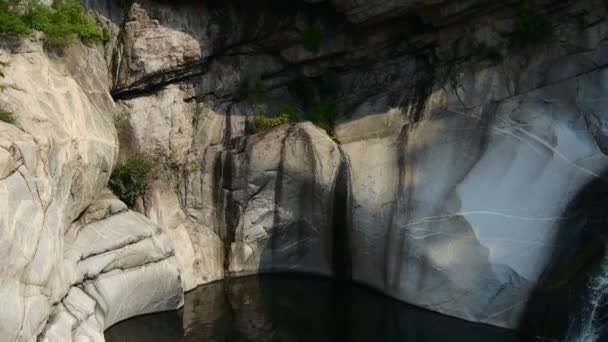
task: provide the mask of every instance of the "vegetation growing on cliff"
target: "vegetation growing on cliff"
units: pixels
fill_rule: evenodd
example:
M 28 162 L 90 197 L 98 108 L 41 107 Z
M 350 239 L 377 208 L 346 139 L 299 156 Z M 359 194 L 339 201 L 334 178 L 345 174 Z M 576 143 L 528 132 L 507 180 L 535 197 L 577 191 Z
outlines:
M 249 121 L 248 130 L 251 134 L 272 129 L 286 123 L 292 122 L 296 122 L 302 119 L 310 121 L 319 127 L 324 129 L 333 138 L 333 123 L 339 114 L 337 98 L 341 89 L 340 80 L 335 72 L 329 72 L 322 76 L 314 78 L 301 77 L 291 83 L 290 89 L 300 100 L 304 105 L 305 111 L 300 111 L 294 106 L 286 106 L 280 109 L 273 117 L 269 118 L 266 103 L 267 90 L 259 82 L 253 87 L 246 83 L 242 83 L 239 89 L 239 94 L 241 98 L 246 98 L 251 102 L 254 113 L 253 119 Z M 264 89 L 263 92 L 258 89 Z
M 286 113 L 279 113 L 278 115 L 272 118 L 269 118 L 263 115 L 259 114 L 255 115 L 250 122 L 250 131 L 255 133 L 270 130 L 281 125 L 291 122 L 296 121 Z
M 0 121 L 11 124 L 15 124 L 15 118 L 13 113 L 0 106 Z M 7 65 L 7 63 L 0 61 L 0 78 L 4 78 L 4 69 Z M 0 87 L 0 92 L 4 91 L 2 86 L 0 86 Z
M 145 194 L 148 188 L 147 181 L 157 167 L 156 162 L 149 156 L 140 152 L 131 156 L 124 161 L 117 164 L 110 178 L 109 185 L 111 189 L 125 204 L 131 208 L 135 206 L 137 198 Z
M 525 8 L 516 19 L 516 25 L 513 37 L 516 44 L 521 46 L 536 42 L 540 42 L 552 33 L 553 27 L 550 17 L 538 10 L 530 8 Z
M 320 29 L 315 27 L 311 27 L 306 29 L 305 29 L 302 35 L 303 44 L 304 48 L 310 52 L 314 53 L 318 53 L 320 50 L 322 38 L 322 34 Z
M 17 0 L 0 0 L 0 34 L 10 36 L 15 36 L 20 37 L 25 36 L 30 34 L 32 30 L 25 22 L 23 16 L 18 13 L 17 8 Z
M 333 122 L 339 115 L 337 98 L 341 89 L 341 85 L 338 77 L 335 72 L 329 72 L 324 75 L 316 78 L 302 78 L 295 82 L 292 87 L 293 89 L 303 102 L 307 110 L 303 114 L 304 118 L 310 121 L 319 127 L 325 129 L 330 136 L 333 136 Z
M 13 124 L 15 123 L 15 119 L 13 113 L 9 111 L 4 109 L 5 108 L 0 107 L 0 121 L 11 124 Z
M 589 26 L 589 22 L 587 17 L 587 13 L 583 13 L 577 17 L 577 23 L 578 27 L 581 32 L 585 31 Z
M 28 1 L 25 5 L 19 5 L 19 0 L 0 0 L 0 34 L 5 36 L 22 37 L 29 35 L 34 30 L 44 32 L 46 40 L 53 45 L 64 46 L 80 40 L 86 43 L 102 42 L 107 40 L 107 35 L 86 13 L 82 5 L 77 0 L 55 0 L 52 6 L 43 5 L 37 0 Z

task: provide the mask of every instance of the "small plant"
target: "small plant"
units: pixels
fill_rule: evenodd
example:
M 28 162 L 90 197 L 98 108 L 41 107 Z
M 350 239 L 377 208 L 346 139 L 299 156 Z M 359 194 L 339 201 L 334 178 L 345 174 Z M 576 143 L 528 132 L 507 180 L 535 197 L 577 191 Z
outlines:
M 320 29 L 315 27 L 311 27 L 304 30 L 302 38 L 304 48 L 310 52 L 314 53 L 318 53 L 320 50 L 322 39 L 322 34 Z
M 255 115 L 250 123 L 250 130 L 255 133 L 271 130 L 272 129 L 287 123 L 294 121 L 287 112 L 282 114 L 280 114 L 273 118 L 268 118 L 264 116 L 260 115 Z
M 242 82 L 239 88 L 239 96 L 248 98 L 252 103 L 252 109 L 254 114 L 247 126 L 247 132 L 251 134 L 272 129 L 286 123 L 299 121 L 301 119 L 305 119 L 326 130 L 333 137 L 332 129 L 333 123 L 338 114 L 338 104 L 335 99 L 340 93 L 342 89 L 339 77 L 335 72 L 331 71 L 321 76 L 314 78 L 301 77 L 290 84 L 290 88 L 301 100 L 305 106 L 305 111 L 301 112 L 293 106 L 286 106 L 282 108 L 271 118 L 268 117 L 268 109 L 265 103 L 265 88 L 261 87 L 259 82 L 256 86 L 252 87 L 250 82 L 246 81 Z
M 13 113 L 0 107 L 0 121 L 11 124 L 14 124 L 15 122 L 15 118 Z
M 294 83 L 293 88 L 298 96 L 302 99 L 306 107 L 306 110 L 303 115 L 305 119 L 326 130 L 331 136 L 333 129 L 332 130 L 333 122 L 339 115 L 338 104 L 335 100 L 341 90 L 341 84 L 336 72 L 330 72 L 318 78 L 301 78 Z
M 119 133 L 119 134 L 123 132 L 129 127 L 129 123 L 128 114 L 124 113 L 120 113 L 116 114 L 114 118 L 114 124 L 116 129 Z
M 577 17 L 577 23 L 578 27 L 581 32 L 585 31 L 589 26 L 589 24 L 586 13 L 584 13 Z
M 147 183 L 150 176 L 157 167 L 156 162 L 146 154 L 140 152 L 131 156 L 124 161 L 117 164 L 111 176 L 109 185 L 112 190 L 127 206 L 131 208 L 135 206 L 137 200 L 140 196 L 144 195 L 148 188 Z
M 287 115 L 286 116 L 292 121 L 297 121 L 299 117 L 298 111 L 295 107 L 291 106 L 284 106 L 278 111 L 277 116 Z
M 112 35 L 109 30 L 105 27 L 102 30 L 102 41 L 105 43 L 109 42 L 111 39 Z
M 182 166 L 179 160 L 178 155 L 176 150 L 172 149 L 171 150 L 169 156 L 168 166 L 171 176 L 172 180 L 177 183 L 181 177 L 180 177 L 182 173 Z
M 521 14 L 516 19 L 516 27 L 513 36 L 516 44 L 523 46 L 532 43 L 541 41 L 545 38 L 550 35 L 553 29 L 551 19 L 545 14 L 538 10 L 529 8 L 523 10 Z
M 193 161 L 188 164 L 188 170 L 190 174 L 195 173 L 199 171 L 200 170 L 200 166 L 195 162 Z

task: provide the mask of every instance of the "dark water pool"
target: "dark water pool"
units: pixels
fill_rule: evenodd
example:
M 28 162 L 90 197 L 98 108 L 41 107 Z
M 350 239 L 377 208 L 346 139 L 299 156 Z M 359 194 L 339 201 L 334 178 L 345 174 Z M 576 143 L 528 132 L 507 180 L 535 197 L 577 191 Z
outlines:
M 161 342 L 186 341 L 209 342 L 305 342 L 339 341 L 402 342 L 484 341 L 493 342 L 534 341 L 504 330 L 467 322 L 419 309 L 389 298 L 366 288 L 321 278 L 285 276 L 261 276 L 233 279 L 203 286 L 187 294 L 184 308 L 180 311 L 139 317 L 116 325 L 106 332 L 107 342 Z

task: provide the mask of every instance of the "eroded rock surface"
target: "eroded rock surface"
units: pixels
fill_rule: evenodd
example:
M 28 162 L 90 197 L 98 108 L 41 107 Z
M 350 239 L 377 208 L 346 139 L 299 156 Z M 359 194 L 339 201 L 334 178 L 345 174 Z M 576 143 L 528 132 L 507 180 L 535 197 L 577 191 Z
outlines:
M 134 8 L 145 12 L 156 25 L 181 31 L 199 43 L 201 60 L 186 67 L 174 65 L 151 78 L 147 86 L 118 90 L 136 136 L 137 146 L 164 161 L 166 172 L 140 204 L 140 210 L 160 224 L 173 227 L 172 236 L 183 247 L 177 255 L 186 269 L 186 288 L 221 277 L 258 272 L 292 270 L 326 274 L 338 271 L 395 297 L 426 308 L 462 318 L 516 329 L 531 293 L 556 250 L 564 246 L 557 239 L 571 196 L 588 183 L 604 177 L 606 166 L 602 99 L 606 22 L 586 8 L 602 8 L 597 2 L 563 6 L 537 3 L 553 19 L 553 33 L 535 46 L 520 47 L 513 43 L 514 18 L 523 10 L 513 3 L 484 3 L 477 1 L 366 1 L 306 1 L 311 5 L 260 7 L 247 13 L 229 3 L 224 7 L 188 4 L 178 9 L 145 0 Z M 297 90 L 300 78 L 322 76 L 329 72 L 336 72 L 341 88 L 335 98 L 349 115 L 336 120 L 336 145 L 318 130 L 287 125 L 266 133 L 252 135 L 245 129 L 253 114 L 261 108 L 274 115 L 284 104 L 306 109 Z M 304 32 L 312 26 L 323 32 L 316 53 L 302 46 Z M 265 88 L 264 107 L 239 91 L 246 80 L 254 87 Z M 276 259 L 276 242 L 300 251 Z M 205 25 L 191 25 L 190 12 L 206 17 Z M 390 21 L 397 16 L 408 23 L 404 28 Z M 587 26 L 581 29 L 577 17 L 586 14 Z M 324 209 L 339 206 L 341 218 Z M 340 249 L 340 263 L 327 257 Z M 264 24 L 286 12 L 279 23 Z M 291 157 L 299 161 L 283 172 Z M 218 13 L 229 13 L 222 22 L 216 20 Z M 463 17 L 475 18 L 474 23 L 462 23 Z M 330 244 L 332 253 L 316 247 Z M 242 29 L 250 17 L 252 30 Z M 301 20 L 314 12 L 316 20 Z M 332 170 L 322 175 L 317 168 Z
M 453 1 L 341 1 L 169 3 L 151 0 L 133 2 L 95 1 L 86 2 L 111 29 L 112 39 L 105 47 L 73 47 L 60 58 L 47 56 L 38 42 L 29 42 L 13 53 L 2 48 L 0 60 L 6 63 L 2 104 L 17 115 L 16 125 L 0 124 L 0 195 L 8 205 L 0 207 L 0 242 L 2 307 L 18 308 L 0 322 L 0 336 L 8 341 L 27 340 L 46 330 L 46 336 L 66 336 L 69 328 L 92 338 L 100 338 L 100 331 L 126 316 L 179 306 L 180 286 L 185 290 L 226 277 L 264 272 L 296 271 L 348 277 L 409 303 L 464 319 L 517 329 L 531 295 L 546 278 L 547 268 L 557 254 L 579 250 L 560 231 L 573 214 L 568 209 L 578 193 L 594 182 L 604 182 L 608 168 L 605 102 L 608 27 L 604 3 L 595 0 L 533 3 L 552 22 L 552 32 L 530 45 L 514 42 L 515 20 L 525 10 L 513 2 Z M 151 223 L 128 211 L 104 190 L 118 154 L 118 135 L 123 157 L 138 150 L 151 155 L 160 166 L 134 210 L 148 217 Z M 253 115 L 278 115 L 287 106 L 304 119 L 312 96 L 302 91 L 308 81 L 326 83 L 311 93 L 319 95 L 329 79 L 339 85 L 326 100 L 343 114 L 324 130 L 309 123 L 288 123 L 260 133 L 250 131 Z M 155 302 L 147 306 L 136 295 L 129 310 L 115 308 L 118 293 L 134 283 L 129 276 L 167 285 L 154 293 Z M 88 245 L 87 231 L 109 233 L 102 259 Z M 314 35 L 320 30 L 318 49 L 305 46 L 306 35 Z M 125 119 L 127 128 L 116 133 L 112 123 L 116 115 Z M 125 272 L 127 281 L 116 286 L 107 285 Z M 43 330 L 51 312 L 54 324 Z
M 151 223 L 148 219 L 136 213 L 127 211 L 126 206 L 112 195 L 105 193 L 101 199 L 93 203 L 90 208 L 69 230 L 65 240 L 64 267 L 70 288 L 66 296 L 53 308 L 49 322 L 42 336 L 42 341 L 61 341 L 80 340 L 103 341 L 103 331 L 112 325 L 125 319 L 144 314 L 176 309 L 183 305 L 183 294 L 180 267 L 174 256 L 173 246 L 164 229 Z M 99 212 L 107 214 L 100 217 Z
M 0 341 L 34 341 L 42 332 L 46 341 L 103 340 L 103 329 L 120 320 L 143 313 L 178 308 L 182 297 L 180 271 L 173 257 L 172 244 L 160 228 L 133 213 L 116 214 L 126 210 L 125 205 L 104 191 L 118 154 L 118 142 L 113 122 L 117 109 L 107 89 L 111 82 L 101 49 L 95 47 L 73 46 L 65 50 L 60 58 L 46 52 L 35 34 L 19 47 L 3 46 L 0 50 L 0 60 L 5 63 L 0 100 L 3 108 L 11 111 L 16 119 L 14 124 L 0 122 L 0 261 Z M 130 291 L 129 299 L 123 296 Z

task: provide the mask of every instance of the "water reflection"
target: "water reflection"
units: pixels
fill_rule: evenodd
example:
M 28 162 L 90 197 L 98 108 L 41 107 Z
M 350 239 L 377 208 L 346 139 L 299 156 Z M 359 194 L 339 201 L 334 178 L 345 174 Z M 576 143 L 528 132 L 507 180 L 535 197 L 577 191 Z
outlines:
M 530 341 L 508 331 L 462 321 L 419 309 L 391 299 L 363 287 L 341 284 L 327 279 L 289 276 L 262 276 L 234 279 L 203 286 L 187 295 L 184 309 L 176 312 L 145 316 L 121 323 L 106 332 L 107 342 L 205 341 L 222 342 L 262 342 L 275 341 L 279 342 L 368 341 L 406 341 L 421 342 L 488 341 L 501 342 Z

